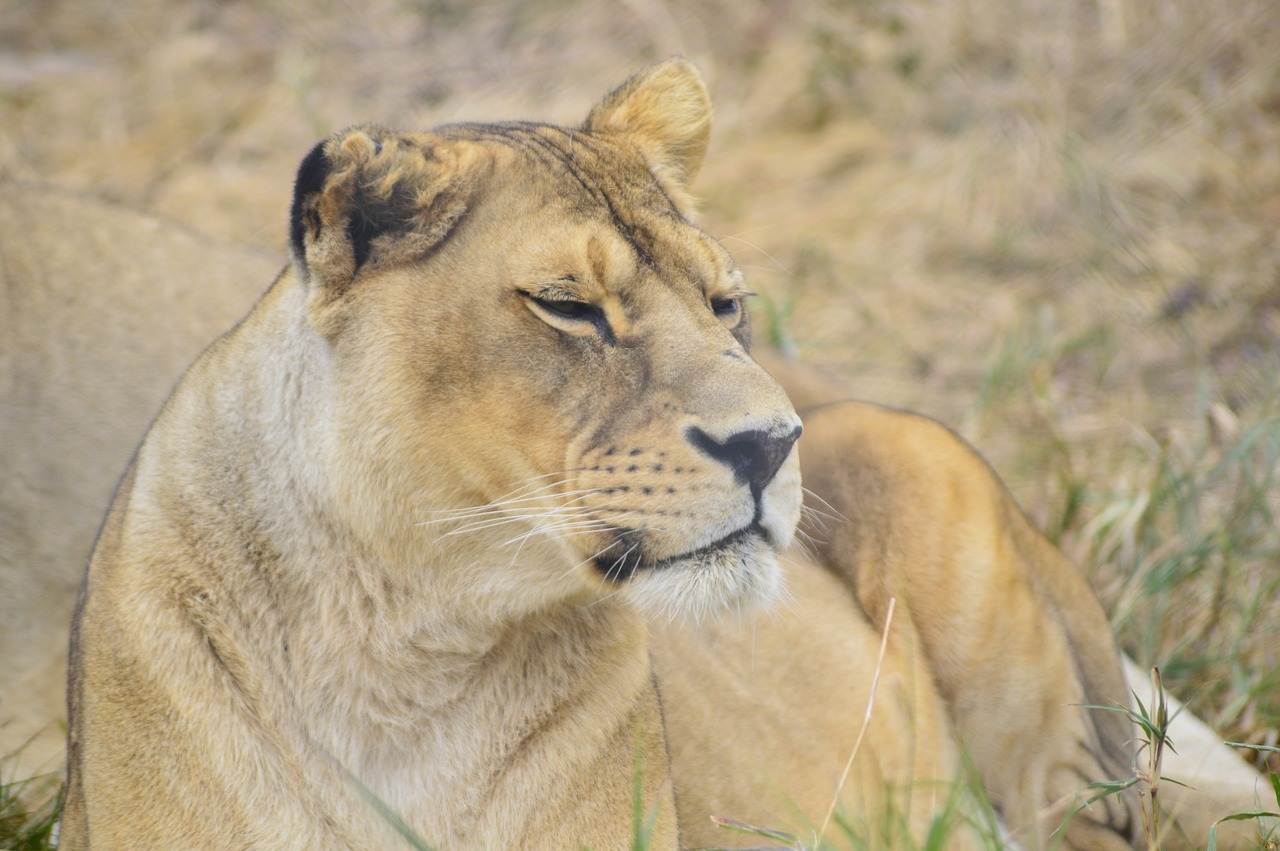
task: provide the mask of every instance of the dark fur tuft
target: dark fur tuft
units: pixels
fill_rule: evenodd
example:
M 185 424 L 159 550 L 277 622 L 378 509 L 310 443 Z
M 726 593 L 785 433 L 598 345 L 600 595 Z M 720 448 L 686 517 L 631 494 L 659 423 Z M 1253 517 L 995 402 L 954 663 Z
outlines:
M 290 242 L 292 251 L 297 262 L 305 267 L 305 242 L 304 238 L 306 225 L 304 218 L 306 207 L 305 200 L 310 196 L 321 191 L 330 170 L 330 163 L 325 153 L 326 140 L 315 145 L 302 161 L 297 173 L 290 216 Z
M 384 196 L 372 190 L 366 184 L 358 184 L 351 201 L 352 212 L 346 224 L 347 237 L 351 244 L 356 270 L 365 265 L 373 252 L 373 240 L 384 234 L 401 234 L 416 228 L 416 220 L 424 211 L 416 207 L 417 199 L 410 183 L 397 186 L 396 190 Z M 375 139 L 375 154 L 380 154 L 384 145 Z

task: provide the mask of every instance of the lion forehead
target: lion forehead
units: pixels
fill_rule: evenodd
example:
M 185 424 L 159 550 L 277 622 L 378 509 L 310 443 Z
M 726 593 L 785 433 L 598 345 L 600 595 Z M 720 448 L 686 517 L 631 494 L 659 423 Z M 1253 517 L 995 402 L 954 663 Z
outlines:
M 719 251 L 719 246 L 696 225 L 691 197 L 651 166 L 636 148 L 625 141 L 579 129 L 528 123 L 452 125 L 441 130 L 443 138 L 485 149 L 491 160 L 490 182 L 509 191 L 502 194 L 503 203 L 510 203 L 518 196 L 540 226 L 554 216 L 564 223 L 591 221 L 603 223 L 630 246 L 642 263 L 653 264 L 672 249 L 672 237 L 679 236 L 675 248 L 683 241 L 706 242 Z

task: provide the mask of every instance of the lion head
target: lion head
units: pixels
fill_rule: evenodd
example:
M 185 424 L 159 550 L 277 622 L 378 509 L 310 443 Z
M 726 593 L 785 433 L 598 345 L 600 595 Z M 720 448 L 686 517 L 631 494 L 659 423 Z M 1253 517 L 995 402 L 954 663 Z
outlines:
M 696 225 L 686 187 L 700 166 L 709 133 L 709 100 L 696 70 L 676 59 L 644 70 L 600 103 L 579 128 L 523 123 L 449 125 L 422 135 L 361 126 L 330 137 L 306 156 L 298 173 L 291 225 L 294 272 L 305 286 L 307 320 L 329 344 L 344 498 L 371 538 L 398 517 L 403 555 L 426 541 L 436 565 L 445 538 L 465 552 L 510 554 L 510 562 L 479 582 L 517 584 L 527 599 L 586 598 L 620 591 L 644 608 L 688 615 L 771 598 L 778 588 L 777 554 L 790 542 L 802 502 L 794 444 L 802 427 L 784 392 L 750 357 L 744 278 L 723 246 Z

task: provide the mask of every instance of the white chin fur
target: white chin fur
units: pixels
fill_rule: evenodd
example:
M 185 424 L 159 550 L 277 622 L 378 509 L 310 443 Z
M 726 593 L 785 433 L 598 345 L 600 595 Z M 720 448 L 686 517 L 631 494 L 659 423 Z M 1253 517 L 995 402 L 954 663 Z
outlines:
M 632 604 L 645 613 L 672 621 L 698 622 L 705 616 L 717 616 L 729 610 L 742 610 L 771 603 L 780 596 L 782 583 L 781 571 L 776 550 L 755 535 L 746 541 L 734 544 L 717 553 L 668 563 L 659 568 L 641 569 L 628 581 L 623 593 Z

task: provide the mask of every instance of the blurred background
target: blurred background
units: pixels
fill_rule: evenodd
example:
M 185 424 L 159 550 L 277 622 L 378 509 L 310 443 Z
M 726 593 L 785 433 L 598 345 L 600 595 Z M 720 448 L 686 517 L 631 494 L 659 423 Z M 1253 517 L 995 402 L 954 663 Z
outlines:
M 489 2 L 422 0 L 176 2 L 172 0 L 0 0 L 0 183 L 54 184 L 150 211 L 202 232 L 284 253 L 292 176 L 299 160 L 322 136 L 355 122 L 418 130 L 449 121 L 524 118 L 576 124 L 600 95 L 645 63 L 680 52 L 702 67 L 718 110 L 706 167 L 696 184 L 706 226 L 736 257 L 750 279 L 757 338 L 841 381 L 853 396 L 924 412 L 956 428 L 989 458 L 1030 515 L 1091 576 L 1125 648 L 1143 665 L 1161 664 L 1170 687 L 1233 741 L 1280 745 L 1280 138 L 1280 4 L 1267 0 L 648 0 Z

